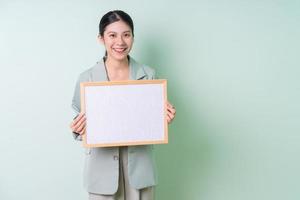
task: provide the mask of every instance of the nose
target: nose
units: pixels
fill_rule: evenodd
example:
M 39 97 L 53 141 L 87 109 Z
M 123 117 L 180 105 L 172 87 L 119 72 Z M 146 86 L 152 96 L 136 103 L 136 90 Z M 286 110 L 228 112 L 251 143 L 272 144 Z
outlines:
M 124 43 L 123 37 L 121 36 L 120 35 L 117 39 L 117 44 L 119 45 L 123 45 Z

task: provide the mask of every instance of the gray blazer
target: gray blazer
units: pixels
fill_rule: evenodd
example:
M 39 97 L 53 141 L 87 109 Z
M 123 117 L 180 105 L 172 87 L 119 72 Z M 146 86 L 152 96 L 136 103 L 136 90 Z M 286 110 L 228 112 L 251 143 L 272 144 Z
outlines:
M 119 147 L 105 147 L 101 148 L 87 148 L 85 155 L 84 178 L 84 186 L 88 192 L 93 193 L 110 195 L 116 193 L 118 188 L 119 170 Z M 132 187 L 139 189 L 151 186 L 156 185 L 157 181 L 153 153 L 153 145 L 143 145 L 139 146 L 128 146 L 128 166 L 129 182 Z M 107 81 L 107 78 L 103 60 L 99 61 L 96 65 L 80 74 L 76 84 L 75 90 L 72 102 L 72 106 L 77 114 L 80 112 L 80 82 L 103 81 Z M 130 57 L 129 61 L 130 75 L 130 79 L 135 80 L 150 79 L 154 79 L 155 71 L 150 67 L 137 63 L 134 59 Z M 82 140 L 80 135 L 73 133 L 75 140 Z

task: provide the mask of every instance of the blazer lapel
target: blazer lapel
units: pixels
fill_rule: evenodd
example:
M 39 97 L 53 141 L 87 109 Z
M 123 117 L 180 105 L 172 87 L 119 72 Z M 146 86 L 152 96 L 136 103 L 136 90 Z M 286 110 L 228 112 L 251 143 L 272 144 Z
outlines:
M 94 67 L 91 72 L 91 81 L 95 82 L 104 81 L 108 81 L 107 78 L 106 72 L 103 59 L 99 61 L 98 61 Z
M 141 80 L 145 78 L 146 76 L 146 74 L 141 65 L 137 62 L 131 57 L 130 58 L 130 65 L 129 63 L 130 71 L 130 79 L 133 80 Z

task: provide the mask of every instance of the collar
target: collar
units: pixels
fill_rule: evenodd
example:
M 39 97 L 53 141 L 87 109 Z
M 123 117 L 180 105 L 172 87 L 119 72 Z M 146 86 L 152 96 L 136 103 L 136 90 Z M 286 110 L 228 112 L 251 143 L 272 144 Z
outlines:
M 146 74 L 141 64 L 140 64 L 131 57 L 129 55 L 129 67 L 130 75 L 129 79 L 132 80 L 136 80 L 143 79 L 146 75 Z M 104 59 L 101 59 L 101 61 L 98 61 L 94 67 L 92 69 L 91 73 L 91 77 L 92 81 L 96 82 L 101 81 L 107 81 L 106 72 L 104 63 Z

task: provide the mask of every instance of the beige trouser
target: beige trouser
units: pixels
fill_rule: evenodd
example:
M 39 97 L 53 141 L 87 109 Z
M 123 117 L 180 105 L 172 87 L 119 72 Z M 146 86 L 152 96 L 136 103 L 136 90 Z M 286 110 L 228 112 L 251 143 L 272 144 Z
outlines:
M 129 183 L 128 174 L 128 151 L 127 153 L 128 148 L 126 147 L 120 147 L 120 159 L 119 157 L 120 167 L 119 184 L 118 191 L 113 195 L 103 195 L 91 193 L 89 193 L 89 200 L 154 200 L 154 187 L 149 187 L 139 190 L 131 187 Z

